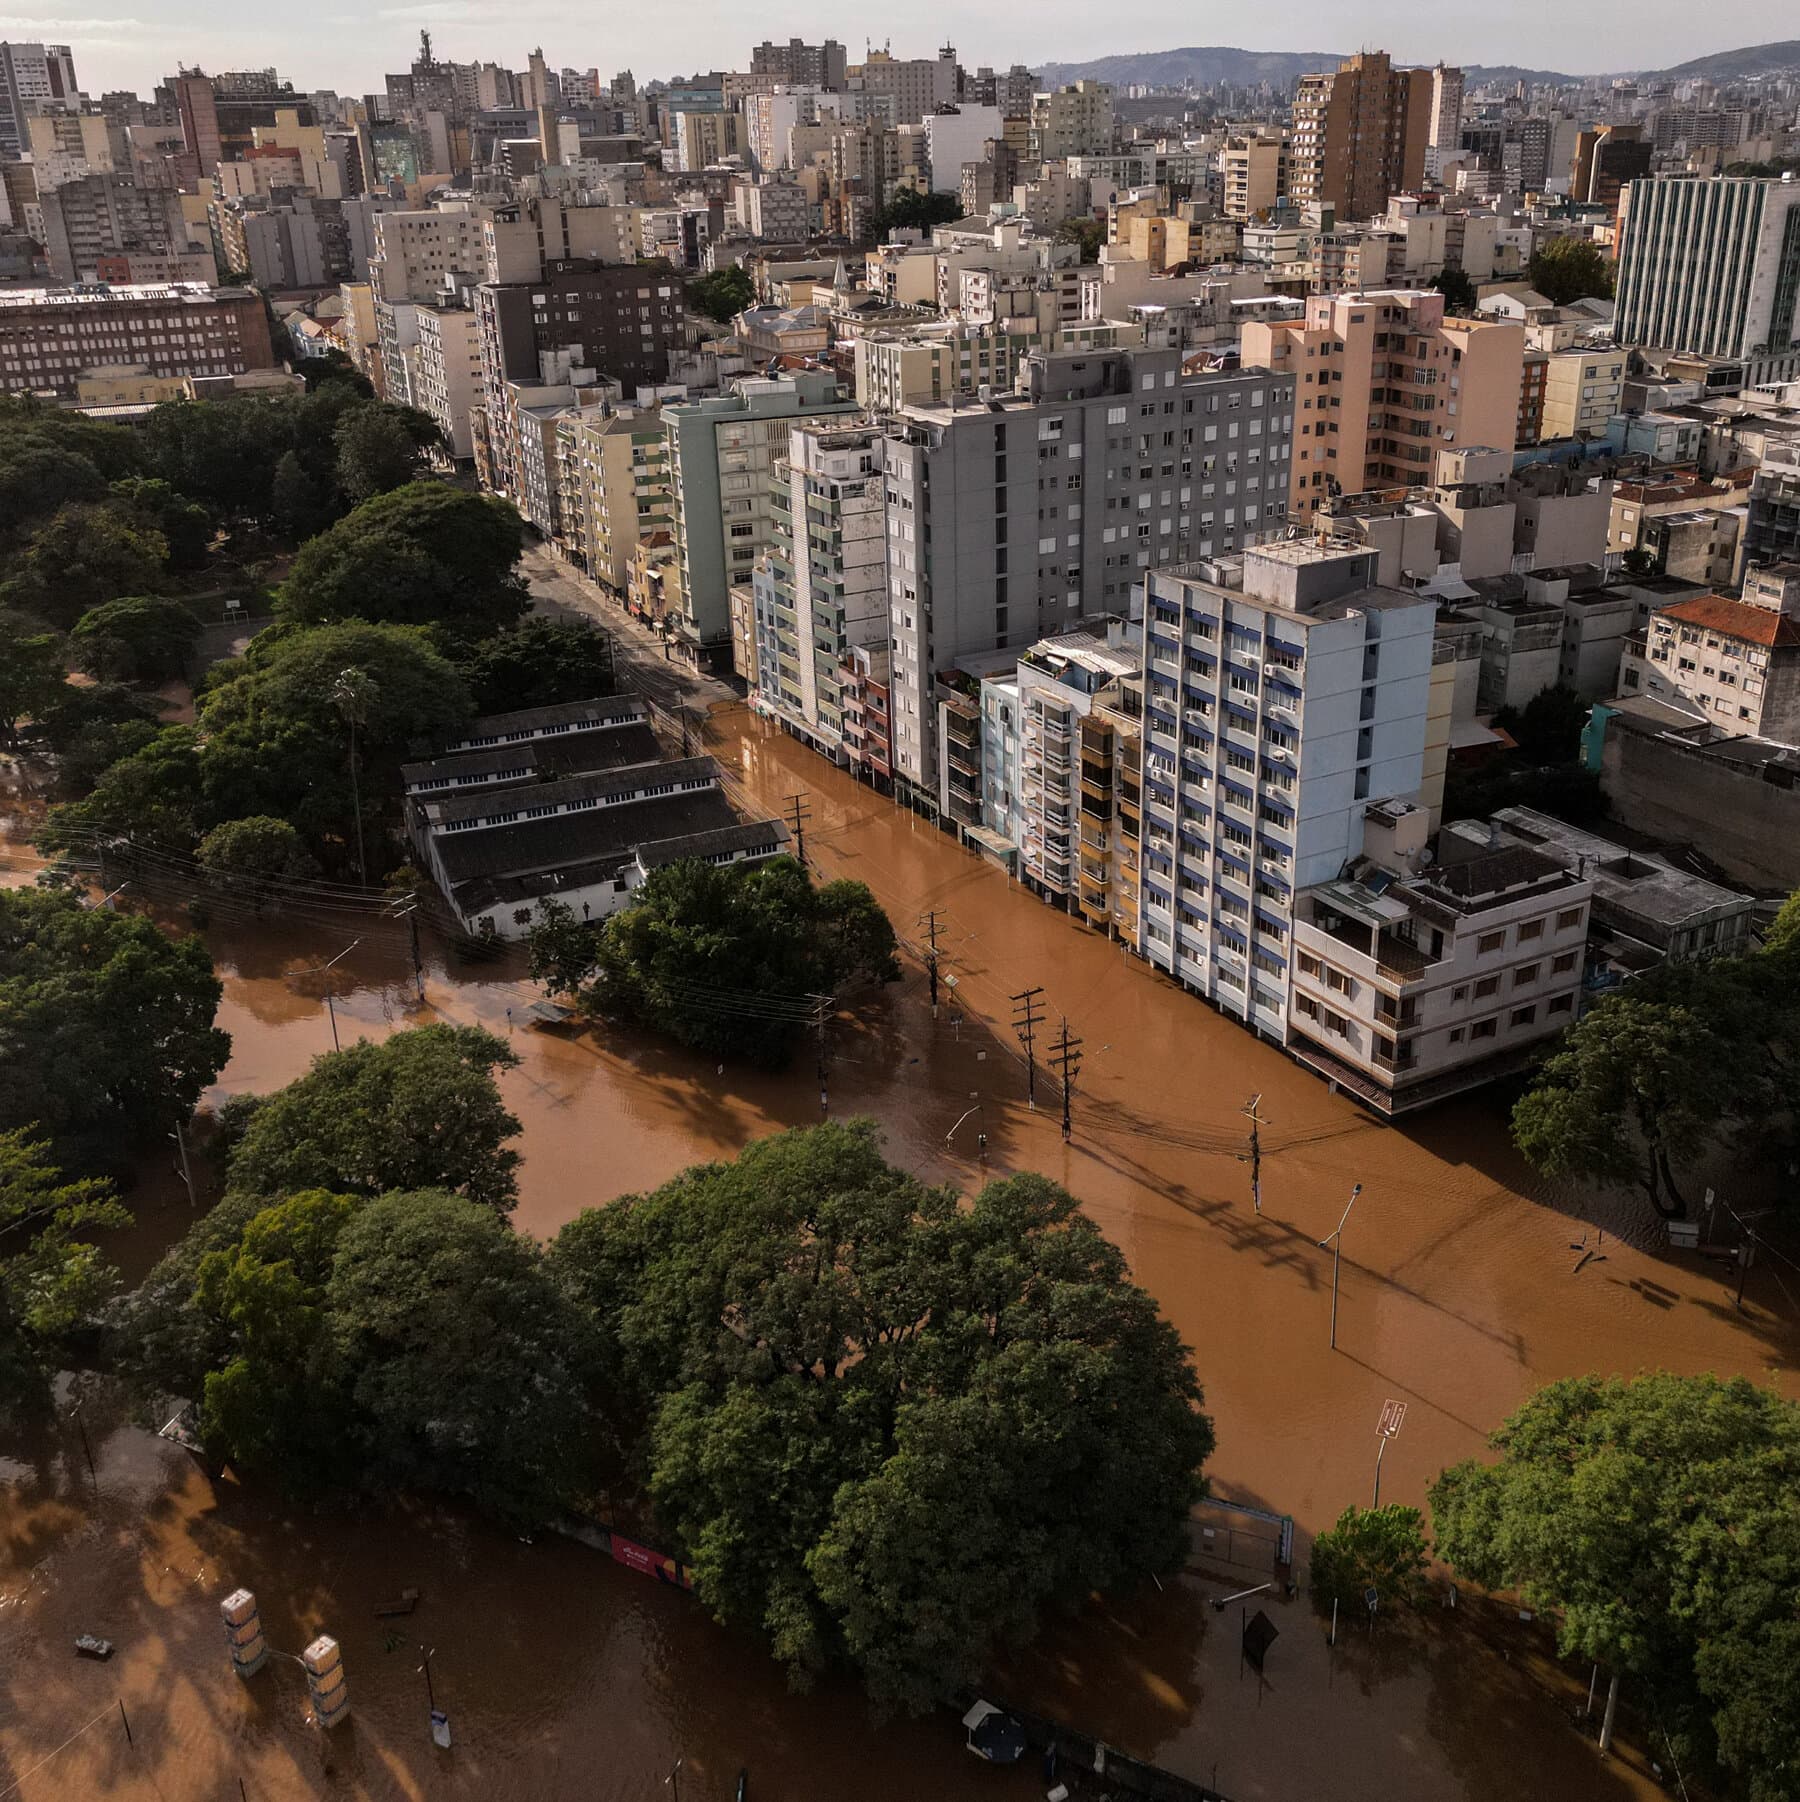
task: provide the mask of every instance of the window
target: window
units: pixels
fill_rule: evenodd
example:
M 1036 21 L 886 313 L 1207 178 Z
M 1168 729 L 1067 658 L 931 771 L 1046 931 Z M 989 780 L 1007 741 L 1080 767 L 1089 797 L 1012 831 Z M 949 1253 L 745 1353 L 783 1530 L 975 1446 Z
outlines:
M 1559 912 L 1556 918 L 1556 930 L 1563 931 L 1572 929 L 1580 925 L 1582 920 L 1582 910 L 1577 907 Z
M 1575 968 L 1579 956 L 1576 952 L 1573 951 L 1557 955 L 1552 961 L 1552 970 L 1556 973 L 1567 973 Z
M 1495 976 L 1480 979 L 1474 986 L 1474 995 L 1478 998 L 1483 998 L 1491 996 L 1497 992 L 1499 985 L 1499 978 Z
M 1502 949 L 1505 944 L 1505 935 L 1503 931 L 1483 934 L 1478 941 L 1477 948 L 1478 954 L 1485 955 Z
M 1570 1013 L 1573 1009 L 1574 999 L 1572 995 L 1565 994 L 1551 999 L 1547 1008 L 1547 1014 L 1557 1014 Z
M 1448 1042 L 1452 1044 L 1458 1044 L 1464 1041 L 1466 1031 L 1461 1027 L 1451 1028 L 1448 1037 Z
M 1536 962 L 1520 966 L 1514 971 L 1513 982 L 1514 987 L 1525 986 L 1538 979 L 1541 966 Z
M 1545 923 L 1543 919 L 1521 922 L 1517 930 L 1517 939 L 1520 944 L 1535 940 L 1542 936 Z
M 1474 1024 L 1470 1029 L 1469 1037 L 1472 1041 L 1495 1038 L 1497 1031 L 1497 1020 L 1489 1019 Z
M 1510 1017 L 1509 1026 L 1515 1029 L 1531 1025 L 1536 1021 L 1536 1006 L 1526 1006 L 1513 1011 Z
M 1452 992 L 1452 999 L 1453 1003 L 1465 1002 L 1469 995 L 1469 987 L 1466 983 L 1455 987 Z

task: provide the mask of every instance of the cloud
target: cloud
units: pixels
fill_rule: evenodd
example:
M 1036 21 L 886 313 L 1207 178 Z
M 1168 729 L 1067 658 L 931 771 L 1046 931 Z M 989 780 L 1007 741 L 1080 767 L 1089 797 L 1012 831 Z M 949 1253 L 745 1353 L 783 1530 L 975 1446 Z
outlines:
M 133 18 L 79 18 L 0 15 L 0 34 L 15 33 L 28 38 L 56 39 L 66 34 L 87 38 L 94 34 L 141 35 L 154 29 L 147 22 Z

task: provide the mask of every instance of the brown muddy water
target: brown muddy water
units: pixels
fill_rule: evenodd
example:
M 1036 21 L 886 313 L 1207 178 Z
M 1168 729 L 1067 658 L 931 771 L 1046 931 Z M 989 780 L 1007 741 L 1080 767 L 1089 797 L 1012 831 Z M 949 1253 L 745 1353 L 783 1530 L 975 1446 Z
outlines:
M 978 1185 L 975 1132 L 988 1132 L 987 1173 L 1039 1169 L 1080 1195 L 1192 1347 L 1218 1431 L 1215 1492 L 1295 1517 L 1301 1541 L 1370 1493 L 1383 1403 L 1408 1406 L 1381 1472 L 1382 1500 L 1422 1504 L 1427 1483 L 1545 1380 L 1588 1369 L 1744 1372 L 1795 1394 L 1796 1322 L 1774 1265 L 1752 1271 L 1741 1316 L 1722 1265 L 1661 1249 L 1633 1199 L 1549 1189 L 1510 1150 L 1500 1109 L 1478 1099 L 1390 1128 L 897 808 L 735 708 L 709 726 L 746 804 L 773 813 L 798 789 L 812 802 L 806 847 L 820 873 L 868 881 L 905 937 L 935 908 L 956 998 L 932 1021 L 919 968 L 833 1029 L 827 1087 L 831 1114 L 876 1117 L 893 1159 L 931 1181 Z M 266 1797 L 728 1797 L 744 1765 L 758 1802 L 1042 1793 L 967 1757 L 951 1719 L 873 1725 L 848 1688 L 794 1698 L 757 1648 L 709 1624 L 698 1605 L 571 1543 L 523 1544 L 443 1512 L 356 1521 L 295 1513 L 108 1417 L 90 1402 L 98 1496 L 71 1431 L 23 1450 L 0 1497 L 0 1799 L 202 1797 Z M 1567 1722 L 1590 1673 L 1554 1667 L 1529 1629 L 1497 1611 L 1434 1612 L 1423 1629 L 1346 1630 L 1333 1654 L 1305 1603 L 1259 1597 L 1281 1631 L 1264 1684 L 1238 1674 L 1235 1605 L 1221 1616 L 1207 1601 L 1260 1580 L 1257 1570 L 1214 1563 L 1169 1586 L 1058 1623 L 996 1675 L 1003 1692 L 1241 1799 L 1591 1797 L 1603 1802 L 1657 1793 L 1638 1747 L 1604 1765 Z M 353 919 L 339 929 L 221 918 L 206 933 L 223 975 L 234 1054 L 214 1096 L 278 1086 L 333 1042 L 315 966 L 362 938 L 334 971 L 337 1029 L 346 1042 L 430 1019 L 483 1023 L 510 1037 L 523 1062 L 502 1084 L 524 1125 L 519 1228 L 548 1235 L 575 1214 L 820 1111 L 810 1054 L 778 1076 L 716 1066 L 623 1032 L 545 1035 L 519 1023 L 535 994 L 515 964 L 468 965 L 429 947 L 425 1006 L 413 994 L 405 939 L 391 923 Z M 246 1686 L 227 1669 L 216 1602 L 239 1583 L 258 1591 L 273 1646 L 295 1651 L 321 1626 L 343 1641 L 354 1723 L 327 1741 L 308 1723 L 299 1671 L 280 1660 Z M 1035 985 L 1085 1044 L 1069 1144 L 1044 1073 L 1031 1111 L 1007 998 Z M 139 1272 L 189 1218 L 180 1185 L 158 1167 L 132 1198 L 140 1219 L 117 1253 Z M 1337 1351 L 1328 1349 L 1331 1257 L 1317 1249 L 1357 1181 L 1364 1189 L 1345 1231 Z M 1262 1217 L 1250 1208 L 1240 1107 L 1257 1091 L 1265 1121 Z M 427 1741 L 420 1639 L 457 1738 L 448 1754 Z M 405 1584 L 426 1598 L 393 1635 L 370 1610 Z M 111 1665 L 78 1664 L 67 1647 L 84 1630 L 119 1642 Z M 57 1745 L 123 1698 L 137 1743 L 108 1719 Z

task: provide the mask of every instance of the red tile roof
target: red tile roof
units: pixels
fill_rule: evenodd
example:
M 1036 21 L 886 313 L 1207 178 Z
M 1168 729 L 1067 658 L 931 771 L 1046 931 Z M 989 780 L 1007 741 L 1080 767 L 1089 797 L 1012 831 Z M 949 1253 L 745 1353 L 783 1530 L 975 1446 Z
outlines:
M 1714 594 L 1695 596 L 1660 611 L 1658 617 L 1765 646 L 1800 646 L 1800 620 L 1751 603 Z

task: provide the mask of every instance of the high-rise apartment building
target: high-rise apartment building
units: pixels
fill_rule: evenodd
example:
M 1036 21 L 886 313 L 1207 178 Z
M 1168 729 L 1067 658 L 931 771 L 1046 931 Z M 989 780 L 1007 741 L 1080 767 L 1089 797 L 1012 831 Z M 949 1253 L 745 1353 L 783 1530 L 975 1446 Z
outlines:
M 1381 799 L 1415 795 L 1423 782 L 1436 610 L 1432 599 L 1376 584 L 1377 553 L 1298 540 L 1256 546 L 1203 576 L 1152 571 L 1146 587 L 1141 953 L 1157 967 L 1278 1043 L 1285 1043 L 1297 897 L 1302 890 L 1337 878 L 1362 851 L 1364 814 Z
M 1617 218 L 1624 187 L 1649 175 L 1654 163 L 1654 146 L 1639 123 L 1629 121 L 1579 133 L 1571 176 L 1571 196 L 1575 201 L 1606 207 Z
M 658 408 L 640 410 L 604 408 L 571 411 L 557 422 L 565 493 L 564 514 L 572 533 L 566 552 L 593 578 L 622 598 L 627 589 L 631 565 L 641 543 L 672 536 L 674 517 L 667 442 Z
M 1228 138 L 1221 152 L 1222 208 L 1227 217 L 1242 221 L 1272 209 L 1283 195 L 1286 176 L 1286 147 L 1279 136 L 1235 135 Z
M 1289 510 L 1297 522 L 1309 520 L 1322 497 L 1429 482 L 1436 452 L 1448 448 L 1512 445 L 1517 435 L 1525 330 L 1515 322 L 1446 318 L 1444 297 L 1435 291 L 1384 290 L 1310 297 L 1301 322 L 1247 322 L 1242 331 L 1242 359 L 1286 376 L 1296 390 Z
M 1433 119 L 1434 73 L 1426 69 L 1394 70 L 1385 52 L 1363 52 L 1342 63 L 1336 72 L 1302 76 L 1295 95 L 1289 145 L 1290 197 L 1299 205 L 1329 205 L 1340 219 L 1359 221 L 1385 212 L 1390 195 L 1417 189 L 1423 176 L 1425 149 Z
M 1632 182 L 1625 199 L 1618 249 L 1616 336 L 1621 344 L 1680 351 L 1743 362 L 1743 386 L 1800 378 L 1800 178 L 1780 178 L 1659 176 Z
M 871 52 L 862 63 L 849 66 L 845 85 L 853 91 L 889 96 L 893 104 L 892 125 L 915 124 L 939 106 L 955 103 L 958 97 L 959 69 L 954 48 L 946 44 L 935 58 L 897 59 L 885 50 Z
M 1465 86 L 1463 70 L 1439 64 L 1431 70 L 1430 114 L 1426 140 L 1428 151 L 1436 153 L 1438 159 L 1454 155 L 1461 143 L 1461 124 Z M 1438 171 L 1433 167 L 1427 172 L 1435 175 Z
M 676 582 L 664 605 L 677 619 L 676 639 L 687 656 L 704 667 L 729 665 L 732 639 L 731 609 L 734 592 L 748 597 L 755 564 L 773 537 L 773 470 L 788 454 L 793 423 L 854 413 L 854 402 L 839 399 L 836 378 L 830 371 L 801 370 L 788 375 L 735 381 L 729 393 L 662 409 L 674 495 Z
M 752 49 L 751 73 L 783 84 L 812 86 L 833 91 L 842 91 L 846 85 L 847 55 L 843 45 L 829 38 L 819 45 L 809 45 L 794 37 L 782 46 L 766 40 Z
M 180 193 L 173 189 L 139 187 L 127 173 L 92 173 L 40 193 L 45 249 L 52 274 L 64 282 L 100 280 L 100 265 L 106 258 L 127 255 L 164 257 L 185 255 L 192 248 Z
M 1294 381 L 1259 369 L 1185 372 L 1178 350 L 1031 353 L 1016 391 L 982 400 L 905 405 L 886 421 L 893 727 L 896 779 L 917 795 L 934 798 L 939 783 L 931 697 L 937 675 L 968 655 L 1024 647 L 1065 630 L 1088 613 L 1129 611 L 1146 570 L 1234 549 L 1285 525 Z
M 29 153 L 27 120 L 36 111 L 72 110 L 80 104 L 80 95 L 70 46 L 0 41 L 0 157 L 19 157 Z
M 845 658 L 853 648 L 885 646 L 889 638 L 882 433 L 873 425 L 808 422 L 791 428 L 786 458 L 771 471 L 772 532 L 770 546 L 754 567 L 752 579 L 758 696 L 764 708 L 822 753 L 845 761 L 843 693 L 847 677 Z
M 1114 128 L 1113 88 L 1107 83 L 1085 79 L 1033 95 L 1029 131 L 1029 153 L 1035 161 L 1056 161 L 1070 156 L 1107 155 L 1112 151 Z

